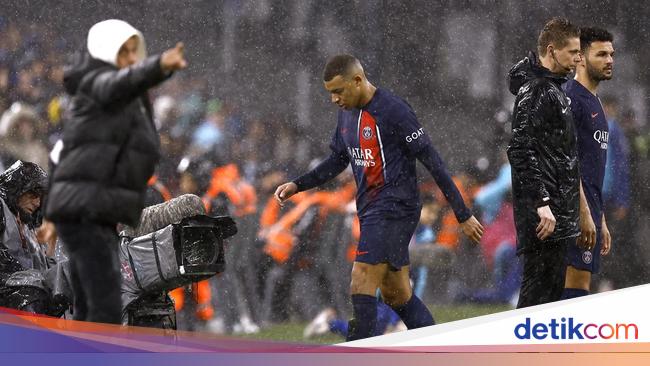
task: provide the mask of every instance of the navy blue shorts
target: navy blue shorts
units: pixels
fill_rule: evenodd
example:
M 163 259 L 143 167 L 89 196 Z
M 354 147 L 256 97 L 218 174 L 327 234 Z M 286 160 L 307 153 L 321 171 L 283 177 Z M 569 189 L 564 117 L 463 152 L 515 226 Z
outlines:
M 418 214 L 401 218 L 384 218 L 369 220 L 361 220 L 360 225 L 361 230 L 360 239 L 357 249 L 355 261 L 370 264 L 388 263 L 393 271 L 401 270 L 400 268 L 409 264 L 409 254 L 408 247 L 419 221 L 419 212 Z
M 588 271 L 593 274 L 597 274 L 599 270 L 601 257 L 600 252 L 602 247 L 601 232 L 601 228 L 596 228 L 597 233 L 596 244 L 590 251 L 579 247 L 576 240 L 576 245 L 569 245 L 567 249 L 567 264 L 579 270 Z

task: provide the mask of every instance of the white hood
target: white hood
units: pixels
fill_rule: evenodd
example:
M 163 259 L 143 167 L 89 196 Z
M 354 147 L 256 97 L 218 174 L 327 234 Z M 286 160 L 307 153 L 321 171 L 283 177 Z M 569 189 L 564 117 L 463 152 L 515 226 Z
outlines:
M 146 56 L 146 45 L 142 33 L 125 21 L 114 19 L 110 19 L 95 24 L 89 30 L 87 42 L 87 47 L 89 52 L 92 57 L 108 63 L 117 66 L 117 56 L 120 49 L 125 42 L 132 36 L 137 36 L 139 40 L 137 52 L 138 61 L 142 61 Z

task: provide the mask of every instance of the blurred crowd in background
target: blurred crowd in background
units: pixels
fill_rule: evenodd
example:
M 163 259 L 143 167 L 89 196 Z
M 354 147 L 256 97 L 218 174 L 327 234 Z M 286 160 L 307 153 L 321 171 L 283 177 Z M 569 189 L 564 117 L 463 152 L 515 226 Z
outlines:
M 337 25 L 336 16 L 347 17 L 342 11 L 319 18 L 318 26 L 330 31 L 310 40 L 309 15 L 321 6 L 308 1 L 306 11 L 291 1 L 289 15 L 280 15 L 264 0 L 259 8 L 251 9 L 249 1 L 224 1 L 222 11 L 235 16 L 234 25 L 221 17 L 218 25 L 219 50 L 225 53 L 212 75 L 208 63 L 179 75 L 151 94 L 163 157 L 151 185 L 151 204 L 186 193 L 198 194 L 212 215 L 233 215 L 241 232 L 227 242 L 227 271 L 218 277 L 171 293 L 179 313 L 181 329 L 203 329 L 223 333 L 255 333 L 263 326 L 286 321 L 308 321 L 327 308 L 346 319 L 350 311 L 347 298 L 350 270 L 359 233 L 354 204 L 355 185 L 350 172 L 346 172 L 321 190 L 302 193 L 281 209 L 272 195 L 277 185 L 302 173 L 325 156 L 335 121 L 335 107 L 327 105 L 327 95 L 320 91 L 320 68 L 326 57 L 313 49 L 356 51 L 353 33 L 372 34 L 367 30 Z M 464 13 L 449 5 L 438 27 L 452 51 L 440 59 L 424 57 L 422 48 L 412 50 L 414 56 L 380 69 L 381 60 L 391 59 L 390 50 L 366 51 L 383 42 L 368 35 L 356 56 L 366 61 L 371 81 L 400 93 L 411 103 L 445 160 L 460 190 L 487 229 L 481 244 L 475 246 L 461 237 L 453 214 L 428 174 L 420 174 L 424 205 L 420 224 L 411 244 L 413 290 L 427 303 L 515 303 L 522 269 L 515 252 L 515 235 L 510 194 L 510 170 L 504 153 L 509 137 L 511 102 L 500 79 L 493 77 L 514 62 L 502 54 L 485 65 L 467 65 L 463 52 L 491 53 L 479 41 L 470 44 L 457 38 L 466 19 L 488 22 L 470 11 Z M 48 152 L 59 137 L 65 123 L 68 98 L 62 88 L 65 63 L 85 34 L 73 35 L 47 23 L 19 17 L 0 18 L 0 171 L 18 159 L 48 168 Z M 648 282 L 647 222 L 650 215 L 649 170 L 650 143 L 644 82 L 624 84 L 629 71 L 620 71 L 620 81 L 604 84 L 602 101 L 610 123 L 607 173 L 605 180 L 606 218 L 613 236 L 612 254 L 604 259 L 602 273 L 596 277 L 598 292 Z M 293 36 L 285 36 L 274 59 L 298 56 L 316 58 L 308 62 L 292 60 L 277 66 L 256 57 L 238 59 L 234 54 L 266 52 L 242 42 L 235 53 L 227 35 L 240 30 L 252 33 L 271 17 L 293 18 Z M 404 77 L 422 72 L 435 80 L 437 65 L 447 62 L 446 72 L 455 80 L 429 104 L 427 87 L 442 87 L 439 82 L 429 85 L 425 79 L 409 85 Z M 614 79 L 623 65 L 641 70 L 637 58 L 620 51 L 628 34 L 623 27 L 615 29 L 617 54 Z M 399 6 L 353 4 L 353 13 L 373 10 L 400 14 Z M 267 89 L 255 83 L 277 84 L 278 78 L 294 80 L 292 86 Z M 216 47 L 206 39 L 188 41 L 189 63 L 193 46 Z M 399 48 L 406 49 L 423 38 L 418 34 L 402 39 Z M 165 26 L 154 22 L 143 25 L 145 35 Z M 367 26 L 391 28 L 379 18 Z M 154 37 L 149 48 L 152 54 L 162 42 Z M 498 40 L 496 29 L 488 27 L 487 36 Z M 349 34 L 339 39 L 333 30 Z M 180 40 L 189 30 L 168 42 Z M 533 46 L 534 37 L 522 43 Z M 520 57 L 527 47 L 518 46 Z M 483 1 L 473 9 L 480 12 Z M 197 53 L 196 62 L 206 56 Z M 195 6 L 208 6 L 200 0 Z

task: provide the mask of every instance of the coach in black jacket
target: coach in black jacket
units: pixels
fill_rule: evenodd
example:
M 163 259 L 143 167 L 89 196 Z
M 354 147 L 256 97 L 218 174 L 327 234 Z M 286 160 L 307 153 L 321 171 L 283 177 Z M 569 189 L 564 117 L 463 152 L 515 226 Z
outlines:
M 183 45 L 179 44 L 161 55 L 145 58 L 145 44 L 141 33 L 126 22 L 112 19 L 95 24 L 88 33 L 87 53 L 77 59 L 76 64 L 66 70 L 64 82 L 67 91 L 72 97 L 70 117 L 65 123 L 62 142 L 57 143 L 51 155 L 55 164 L 46 211 L 46 218 L 55 223 L 56 229 L 70 256 L 72 285 L 75 296 L 74 319 L 111 323 L 121 322 L 120 270 L 118 261 L 116 223 L 137 225 L 144 202 L 147 181 L 153 173 L 159 157 L 159 143 L 146 90 L 164 81 L 175 70 L 184 68 Z
M 579 178 L 576 136 L 570 108 L 570 102 L 561 88 L 561 84 L 566 81 L 566 75 L 573 70 L 579 61 L 579 31 L 565 19 L 555 18 L 548 22 L 540 34 L 538 44 L 539 58 L 532 52 L 509 71 L 510 90 L 516 97 L 513 116 L 512 137 L 507 150 L 512 169 L 514 212 L 518 243 L 518 252 L 524 256 L 524 271 L 518 307 L 522 307 L 559 300 L 564 286 L 565 256 L 567 245 L 574 244 L 579 232 Z

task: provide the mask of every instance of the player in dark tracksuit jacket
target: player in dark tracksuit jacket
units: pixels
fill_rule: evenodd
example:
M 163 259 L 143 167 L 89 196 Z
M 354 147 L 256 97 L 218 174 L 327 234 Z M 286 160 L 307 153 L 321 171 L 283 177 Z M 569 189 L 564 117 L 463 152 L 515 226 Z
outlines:
M 603 187 L 608 145 L 608 123 L 600 100 L 596 93 L 600 81 L 611 79 L 613 68 L 613 36 L 605 30 L 594 28 L 582 28 L 580 37 L 582 60 L 578 65 L 575 79 L 567 82 L 563 87 L 571 102 L 571 108 L 577 133 L 577 141 L 581 180 L 583 189 L 581 217 L 582 244 L 586 243 L 587 248 L 577 245 L 569 245 L 567 253 L 567 267 L 564 292 L 562 298 L 572 298 L 589 294 L 592 273 L 598 273 L 601 254 L 606 255 L 611 248 L 611 237 L 605 221 L 603 206 Z
M 416 159 L 421 161 L 432 175 L 452 207 L 464 232 L 475 241 L 479 241 L 483 229 L 465 205 L 461 196 L 410 106 L 400 98 L 383 89 L 377 89 L 369 83 L 358 60 L 348 55 L 339 55 L 329 60 L 324 73 L 325 88 L 332 94 L 332 101 L 343 108 L 338 115 L 338 124 L 331 143 L 332 154 L 313 170 L 291 182 L 281 185 L 275 193 L 281 203 L 295 193 L 316 187 L 335 177 L 351 163 L 357 186 L 356 204 L 361 226 L 361 235 L 353 268 L 351 288 L 354 316 L 348 336 L 348 341 L 376 335 L 376 303 L 375 292 L 379 288 L 385 302 L 392 307 L 410 329 L 434 324 L 431 315 L 419 299 L 412 295 L 408 274 L 408 244 L 418 223 L 421 207 L 416 178 Z

